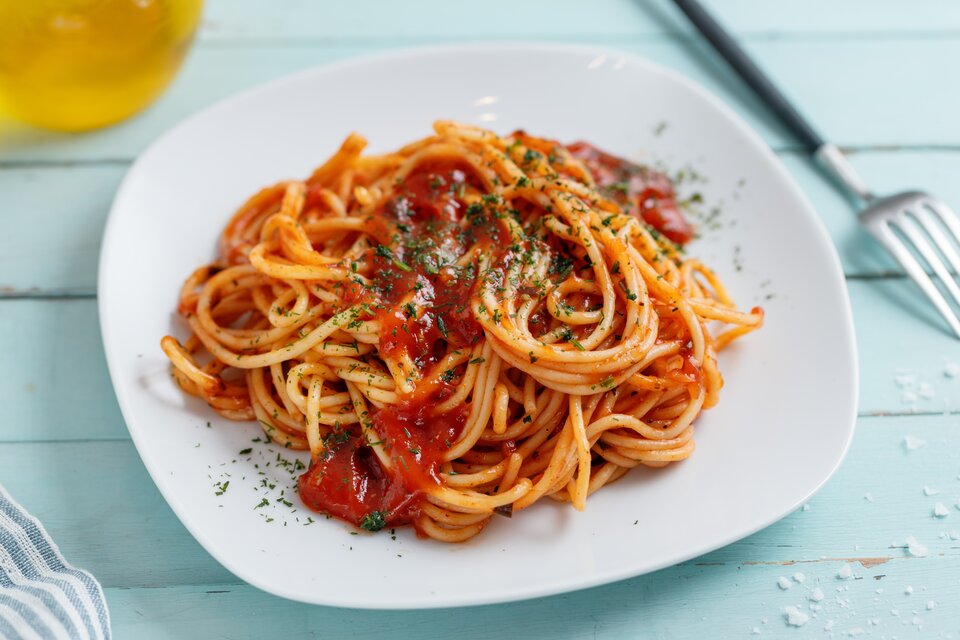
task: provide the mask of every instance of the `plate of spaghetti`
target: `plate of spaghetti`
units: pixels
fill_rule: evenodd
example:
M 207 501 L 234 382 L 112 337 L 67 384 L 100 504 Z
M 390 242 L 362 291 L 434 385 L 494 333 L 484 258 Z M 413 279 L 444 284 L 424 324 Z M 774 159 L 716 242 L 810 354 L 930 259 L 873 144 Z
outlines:
M 499 602 L 546 595 L 635 576 L 694 557 L 757 531 L 798 507 L 828 479 L 846 454 L 856 414 L 857 376 L 851 318 L 842 271 L 822 224 L 775 156 L 730 109 L 688 80 L 630 55 L 593 49 L 549 46 L 479 46 L 410 51 L 313 69 L 243 93 L 197 114 L 159 139 L 135 162 L 118 193 L 105 231 L 99 283 L 101 325 L 111 376 L 132 439 L 165 499 L 199 542 L 226 567 L 251 584 L 282 596 L 319 604 L 372 608 L 419 608 Z M 520 61 L 522 75 L 497 71 Z

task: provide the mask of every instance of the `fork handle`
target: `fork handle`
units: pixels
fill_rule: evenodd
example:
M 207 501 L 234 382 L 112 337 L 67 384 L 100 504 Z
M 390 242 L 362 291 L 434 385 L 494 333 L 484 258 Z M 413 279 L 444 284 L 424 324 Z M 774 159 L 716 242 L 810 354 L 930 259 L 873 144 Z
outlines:
M 834 179 L 862 200 L 868 202 L 875 198 L 838 147 L 824 140 L 726 31 L 697 0 L 673 0 L 679 8 L 755 93 L 797 137 L 806 149 Z
M 727 32 L 697 0 L 674 0 L 675 3 L 701 33 L 759 97 L 797 137 L 809 153 L 813 154 L 826 143 L 813 128 Z

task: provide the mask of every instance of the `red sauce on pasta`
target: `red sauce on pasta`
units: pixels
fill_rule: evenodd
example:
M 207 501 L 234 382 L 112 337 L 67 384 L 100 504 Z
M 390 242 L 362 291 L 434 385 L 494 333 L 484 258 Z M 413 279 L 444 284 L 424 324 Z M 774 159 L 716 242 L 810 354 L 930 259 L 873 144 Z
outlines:
M 567 147 L 573 155 L 585 163 L 590 170 L 599 187 L 625 210 L 629 210 L 677 244 L 685 244 L 693 238 L 693 228 L 686 220 L 678 204 L 672 182 L 665 174 L 606 153 L 585 142 L 577 142 Z
M 460 260 L 474 246 L 491 256 L 492 272 L 502 275 L 512 260 L 521 259 L 523 247 L 502 236 L 501 226 L 492 222 L 497 203 L 479 195 L 486 192 L 470 168 L 445 162 L 427 161 L 407 176 L 394 197 L 376 215 L 377 237 L 390 242 L 369 250 L 376 269 L 371 283 L 354 282 L 343 297 L 348 304 L 366 304 L 366 319 L 375 319 L 381 324 L 379 353 L 388 356 L 407 354 L 412 360 L 413 369 L 407 373 L 415 380 L 438 365 L 449 346 L 468 352 L 483 336 L 469 303 L 479 280 L 475 259 Z M 450 394 L 453 385 L 446 384 L 459 377 L 467 363 L 439 374 L 440 384 L 418 388 L 413 397 L 360 418 L 370 421 L 391 466 L 386 470 L 370 447 L 364 446 L 359 424 L 332 431 L 325 439 L 325 449 L 299 481 L 299 493 L 307 506 L 370 530 L 415 522 L 426 488 L 440 485 L 440 467 L 443 456 L 457 439 L 467 418 L 469 405 L 446 412 L 435 411 L 435 405 Z M 692 238 L 692 230 L 677 206 L 673 187 L 665 175 L 606 154 L 583 142 L 568 147 L 574 156 L 584 161 L 600 186 L 620 205 L 638 212 L 643 220 L 680 244 Z M 535 317 L 530 324 L 546 326 L 546 318 Z M 415 304 L 399 304 L 413 291 Z M 593 302 L 586 295 L 577 305 L 585 308 Z M 518 210 L 507 215 L 523 215 Z
M 479 192 L 480 183 L 466 169 L 445 163 L 427 162 L 408 175 L 397 195 L 379 212 L 378 220 L 383 226 L 380 236 L 392 239 L 390 250 L 383 246 L 370 250 L 377 271 L 370 286 L 352 286 L 347 299 L 352 303 L 364 303 L 381 326 L 379 352 L 384 355 L 405 354 L 412 356 L 415 377 L 434 367 L 446 351 L 446 344 L 469 351 L 483 334 L 468 305 L 478 275 L 472 261 L 464 267 L 456 264 L 471 245 L 491 243 L 494 232 L 472 224 L 464 230 L 460 223 L 469 208 L 463 200 L 468 191 Z M 369 529 L 412 522 L 416 517 L 424 488 L 439 484 L 439 466 L 444 452 L 455 442 L 466 419 L 467 408 L 462 406 L 443 414 L 434 410 L 435 404 L 450 394 L 450 386 L 443 384 L 422 390 L 405 402 L 375 411 L 372 416 L 373 430 L 383 438 L 382 447 L 391 461 L 391 469 L 386 471 L 370 448 L 362 446 L 359 426 L 331 435 L 324 453 L 300 479 L 300 493 L 306 505 Z M 398 301 L 414 291 L 416 304 L 401 307 Z M 459 372 L 451 370 L 450 380 Z

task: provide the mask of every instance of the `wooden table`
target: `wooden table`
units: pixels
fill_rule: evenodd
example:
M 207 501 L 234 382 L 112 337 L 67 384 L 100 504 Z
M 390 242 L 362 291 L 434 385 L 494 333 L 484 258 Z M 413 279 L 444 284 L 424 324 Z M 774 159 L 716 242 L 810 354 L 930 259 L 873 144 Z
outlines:
M 788 136 L 710 53 L 664 0 L 551 1 L 465 3 L 356 1 L 340 3 L 215 0 L 209 3 L 201 35 L 179 80 L 155 106 L 130 122 L 88 135 L 58 136 L 0 120 L 0 395 L 5 414 L 0 422 L 0 482 L 45 524 L 68 558 L 103 581 L 117 638 L 426 637 L 700 637 L 783 636 L 960 637 L 960 375 L 954 376 L 960 346 L 897 268 L 857 228 L 851 207 L 815 170 Z M 540 600 L 480 608 L 409 612 L 369 612 L 309 606 L 280 599 L 242 583 L 213 560 L 181 526 L 150 481 L 127 434 L 107 376 L 97 322 L 95 275 L 103 223 L 116 187 L 135 156 L 157 135 L 187 115 L 237 90 L 302 68 L 377 50 L 434 42 L 525 40 L 597 43 L 634 52 L 687 74 L 714 91 L 751 122 L 781 157 L 823 216 L 842 257 L 855 313 L 862 377 L 858 431 L 843 467 L 808 506 L 754 536 L 690 562 L 617 584 Z M 960 4 L 952 0 L 766 0 L 716 0 L 709 4 L 820 128 L 848 151 L 855 165 L 879 192 L 921 186 L 960 206 Z M 787 627 L 781 608 L 792 604 L 814 616 L 801 628 Z M 903 547 L 911 534 L 930 550 L 925 557 L 910 557 Z M 809 597 L 816 586 L 825 596 L 812 611 Z M 906 435 L 926 443 L 913 451 L 904 445 Z M 934 517 L 935 503 L 946 505 L 949 516 Z M 788 577 L 790 589 L 777 587 L 780 576 Z M 837 577 L 848 564 L 853 578 Z

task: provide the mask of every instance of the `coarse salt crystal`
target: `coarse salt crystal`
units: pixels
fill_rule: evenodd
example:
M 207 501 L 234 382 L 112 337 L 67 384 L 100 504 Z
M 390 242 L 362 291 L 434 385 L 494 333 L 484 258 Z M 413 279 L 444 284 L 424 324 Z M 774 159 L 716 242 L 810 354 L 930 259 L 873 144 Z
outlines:
M 804 503 L 802 506 L 802 511 L 804 511 L 805 512 L 810 510 L 810 506 L 808 503 Z
M 911 391 L 902 391 L 900 398 L 902 404 L 913 404 L 917 402 L 918 398 L 917 394 Z
M 762 633 L 760 629 L 760 628 L 755 626 L 755 627 L 752 628 L 751 633 L 754 635 L 759 635 Z
M 836 621 L 834 620 L 828 620 L 824 627 L 824 631 L 830 631 L 836 623 Z
M 916 626 L 920 626 L 922 625 L 922 621 L 920 617 L 916 615 L 912 618 L 912 624 Z
M 922 447 L 926 444 L 925 440 L 908 435 L 903 437 L 903 445 L 907 451 L 912 451 L 918 449 Z
M 934 389 L 927 383 L 922 382 L 916 394 L 925 399 L 930 399 L 934 398 L 936 394 Z
M 916 382 L 916 375 L 912 374 L 904 374 L 900 375 L 895 375 L 894 380 L 895 384 L 900 388 L 905 388 L 912 387 Z
M 878 588 L 874 591 L 878 594 L 882 594 L 884 591 L 884 589 L 882 588 Z
M 798 572 L 793 574 L 792 578 L 795 582 L 799 583 L 803 583 L 804 582 L 806 578 L 804 574 L 800 572 Z
M 852 578 L 852 570 L 849 564 L 844 564 L 837 573 L 837 577 L 844 580 Z
M 783 610 L 787 625 L 796 627 L 800 627 L 804 625 L 808 622 L 810 616 L 804 612 L 799 610 L 796 606 L 787 606 Z
M 936 502 L 933 512 L 934 516 L 939 518 L 943 518 L 949 515 L 949 512 L 946 506 L 941 502 Z
M 951 540 L 960 540 L 960 532 L 953 530 L 954 531 L 950 531 L 948 535 Z
M 808 597 L 811 600 L 815 602 L 819 602 L 823 600 L 825 596 L 821 588 L 817 587 L 813 589 L 813 590 Z
M 851 636 L 858 636 L 863 634 L 866 632 L 860 627 L 856 627 L 846 632 L 846 635 Z
M 915 557 L 924 557 L 928 555 L 928 551 L 927 547 L 917 541 L 914 536 L 908 536 L 906 539 L 906 547 L 908 555 Z
M 874 498 L 872 494 L 872 493 L 867 492 L 869 493 L 864 494 L 864 499 L 872 503 L 874 502 Z
M 927 611 L 935 609 L 937 605 L 935 601 L 931 600 L 930 600 L 926 603 L 926 607 Z
M 923 492 L 925 496 L 931 496 L 939 494 L 941 490 L 927 486 L 923 486 Z
M 944 367 L 944 371 L 943 372 L 945 377 L 952 378 L 957 377 L 960 373 L 960 364 L 953 362 L 947 362 Z
M 909 595 L 913 593 L 914 591 L 912 586 L 911 585 L 907 585 L 905 588 L 905 594 Z
M 791 588 L 791 584 L 789 580 L 785 577 L 782 576 L 778 578 L 777 584 L 781 590 L 786 590 Z

